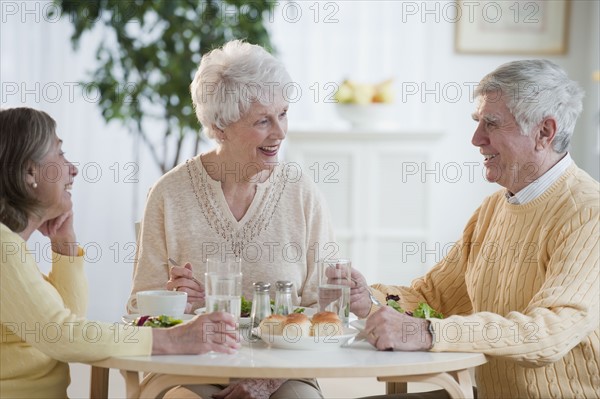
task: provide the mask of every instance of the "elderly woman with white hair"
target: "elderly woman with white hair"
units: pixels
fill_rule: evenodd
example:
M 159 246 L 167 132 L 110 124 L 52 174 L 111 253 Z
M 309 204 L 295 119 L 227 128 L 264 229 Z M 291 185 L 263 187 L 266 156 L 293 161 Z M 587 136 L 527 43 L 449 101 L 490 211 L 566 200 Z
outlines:
M 297 166 L 279 162 L 278 156 L 287 132 L 288 93 L 293 87 L 291 79 L 283 65 L 261 47 L 240 41 L 233 41 L 203 56 L 191 87 L 192 97 L 198 118 L 207 136 L 216 141 L 216 148 L 186 161 L 164 175 L 153 187 L 149 195 L 142 224 L 129 311 L 136 312 L 135 293 L 142 290 L 157 289 L 173 289 L 188 292 L 188 313 L 204 305 L 205 290 L 202 284 L 206 258 L 241 257 L 243 272 L 243 296 L 252 298 L 254 282 L 286 280 L 293 282 L 293 304 L 308 307 L 317 303 L 315 262 L 319 257 L 330 256 L 336 251 L 329 215 L 315 186 Z M 206 398 L 322 398 L 316 380 L 276 380 L 256 379 L 236 381 L 228 386 L 197 385 L 178 389 L 177 397 L 184 388 Z M 168 267 L 169 257 L 184 266 Z

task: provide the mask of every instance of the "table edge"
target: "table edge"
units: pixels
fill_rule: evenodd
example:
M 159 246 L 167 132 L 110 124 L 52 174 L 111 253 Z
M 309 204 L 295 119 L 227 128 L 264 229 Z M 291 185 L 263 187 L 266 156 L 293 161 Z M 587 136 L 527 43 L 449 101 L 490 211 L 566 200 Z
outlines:
M 244 378 L 316 378 L 365 377 L 391 377 L 405 375 L 423 375 L 444 372 L 449 372 L 467 369 L 478 366 L 487 362 L 486 356 L 481 353 L 472 353 L 454 352 L 456 353 L 469 354 L 473 356 L 458 361 L 454 359 L 443 361 L 438 361 L 434 364 L 424 362 L 420 365 L 413 365 L 408 372 L 398 372 L 398 368 L 406 368 L 406 366 L 380 365 L 368 365 L 362 366 L 350 365 L 346 367 L 306 367 L 302 368 L 274 366 L 267 367 L 263 366 L 258 367 L 210 365 L 195 365 L 187 363 L 174 366 L 172 363 L 165 362 L 153 363 L 149 361 L 149 356 L 113 357 L 99 361 L 86 363 L 96 367 L 110 368 L 133 371 L 194 376 Z

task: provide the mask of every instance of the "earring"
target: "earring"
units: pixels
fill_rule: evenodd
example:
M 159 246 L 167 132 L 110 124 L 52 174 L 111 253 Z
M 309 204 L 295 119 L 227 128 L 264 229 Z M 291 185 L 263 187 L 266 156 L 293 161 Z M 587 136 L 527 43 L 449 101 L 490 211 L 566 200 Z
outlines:
M 33 182 L 31 186 L 32 186 L 33 189 L 36 189 L 38 186 L 39 185 L 35 182 Z

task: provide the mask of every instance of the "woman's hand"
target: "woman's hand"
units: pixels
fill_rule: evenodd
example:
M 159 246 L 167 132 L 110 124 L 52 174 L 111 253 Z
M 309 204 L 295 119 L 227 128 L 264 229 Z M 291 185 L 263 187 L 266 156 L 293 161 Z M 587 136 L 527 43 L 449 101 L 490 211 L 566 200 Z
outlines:
M 223 312 L 213 312 L 213 313 L 197 316 L 190 321 L 173 327 L 164 329 L 158 328 L 153 328 L 153 343 L 152 354 L 200 354 L 212 351 L 232 354 L 236 352 L 241 346 L 235 319 L 231 314 Z
M 360 318 L 368 317 L 372 303 L 369 294 L 370 294 L 369 287 L 364 276 L 358 271 L 352 268 L 351 274 L 351 278 L 353 282 L 350 293 L 350 311 Z
M 399 312 L 390 307 L 384 306 L 367 319 L 364 332 L 365 331 L 368 341 L 379 350 L 395 350 L 410 351 L 429 350 L 432 346 L 433 337 L 429 331 L 429 321 L 425 319 L 415 318 Z
M 287 380 L 283 379 L 244 379 L 232 383 L 218 393 L 211 396 L 215 399 L 267 399 Z
M 167 290 L 175 290 L 185 292 L 187 293 L 188 307 L 186 307 L 186 313 L 190 309 L 191 311 L 191 303 L 203 301 L 205 297 L 205 286 L 193 277 L 193 271 L 191 263 L 186 263 L 183 267 L 179 266 L 174 266 L 169 269 L 169 279 L 166 285 Z
M 73 225 L 73 211 L 71 210 L 45 222 L 37 229 L 44 235 L 50 238 L 51 242 L 52 251 L 59 254 L 69 256 L 78 256 L 78 245 L 76 241 L 76 237 Z

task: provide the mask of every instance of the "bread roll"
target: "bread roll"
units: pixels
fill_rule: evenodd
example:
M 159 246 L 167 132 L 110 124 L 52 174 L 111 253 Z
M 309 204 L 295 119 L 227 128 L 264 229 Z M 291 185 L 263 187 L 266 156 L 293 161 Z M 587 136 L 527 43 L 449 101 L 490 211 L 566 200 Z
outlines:
M 282 335 L 283 329 L 283 324 L 287 318 L 285 316 L 277 314 L 273 314 L 265 318 L 260 322 L 259 327 L 261 335 Z
M 320 311 L 322 312 L 315 313 L 312 318 L 313 323 L 315 323 L 323 321 L 329 321 L 336 320 L 340 321 L 339 317 L 336 313 L 329 311 Z
M 312 319 L 312 335 L 321 338 L 329 337 L 333 336 L 342 335 L 343 331 L 343 326 L 341 321 L 339 317 L 336 313 L 327 311 L 323 311 L 315 314 Z
M 309 337 L 311 332 L 312 325 L 309 319 L 306 315 L 299 313 L 290 313 L 286 318 L 283 324 L 283 335 L 291 339 L 296 339 L 300 337 Z

